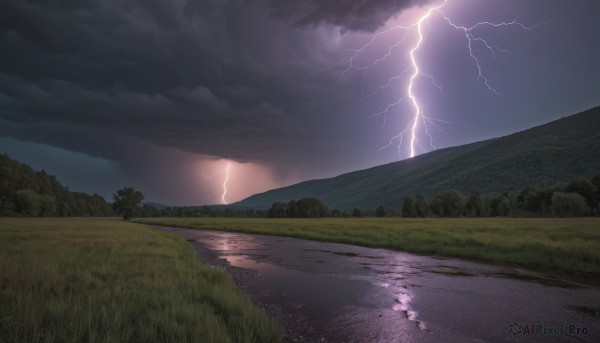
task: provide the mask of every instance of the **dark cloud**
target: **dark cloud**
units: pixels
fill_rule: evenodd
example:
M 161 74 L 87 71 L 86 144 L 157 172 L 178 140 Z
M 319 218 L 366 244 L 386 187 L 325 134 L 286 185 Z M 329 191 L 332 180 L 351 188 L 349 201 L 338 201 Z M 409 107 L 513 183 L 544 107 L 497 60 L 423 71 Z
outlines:
M 304 105 L 319 92 L 327 92 L 326 84 L 333 85 L 334 78 L 314 70 L 306 70 L 304 51 L 289 51 L 281 42 L 297 38 L 295 32 L 282 32 L 283 24 L 268 21 L 268 12 L 246 2 L 154 1 L 105 1 L 89 0 L 69 2 L 29 1 L 3 3 L 0 8 L 0 44 L 5 52 L 0 57 L 0 90 L 2 118 L 23 127 L 32 123 L 43 125 L 48 122 L 79 126 L 84 130 L 132 137 L 157 145 L 173 147 L 190 152 L 243 160 L 264 161 L 308 157 L 311 143 L 306 143 L 306 136 L 313 136 L 314 149 L 320 140 L 307 124 Z M 93 150 L 85 140 L 78 144 L 79 150 Z M 324 113 L 312 113 L 307 116 L 320 117 L 326 126 Z M 54 144 L 64 143 L 48 139 L 49 133 L 43 138 Z M 54 136 L 61 136 L 60 129 Z
M 269 169 L 274 179 L 287 183 L 292 172 L 299 179 L 323 177 L 397 159 L 395 151 L 378 155 L 374 153 L 404 126 L 408 109 L 400 106 L 387 119 L 389 125 L 380 130 L 381 118 L 368 117 L 404 91 L 399 82 L 380 98 L 365 99 L 360 94 L 377 88 L 392 74 L 405 68 L 401 52 L 365 76 L 353 69 L 339 78 L 348 65 L 349 49 L 360 47 L 374 30 L 409 7 L 425 4 L 428 0 L 319 0 L 302 1 L 256 0 L 23 0 L 0 2 L 0 136 L 29 141 L 115 162 L 132 181 L 135 175 L 148 175 L 142 183 L 154 190 L 155 200 L 175 198 L 187 190 L 183 176 L 162 182 L 175 169 L 195 165 L 197 156 L 205 160 L 231 159 L 240 162 L 254 162 Z M 428 112 L 441 118 L 478 124 L 478 131 L 468 126 L 455 128 L 438 147 L 468 142 L 476 132 L 479 139 L 544 121 L 549 115 L 564 115 L 573 104 L 595 104 L 598 77 L 597 46 L 572 39 L 583 31 L 595 32 L 596 20 L 583 20 L 598 11 L 567 6 L 563 1 L 539 1 L 530 6 L 519 1 L 499 2 L 489 0 L 462 12 L 461 22 L 474 22 L 479 11 L 487 11 L 485 19 L 495 19 L 495 8 L 505 6 L 509 15 L 519 14 L 524 7 L 535 9 L 533 24 L 560 14 L 564 23 L 535 35 L 506 35 L 499 43 L 511 42 L 511 56 L 493 61 L 482 54 L 486 71 L 506 94 L 496 98 L 476 81 L 475 68 L 459 33 L 435 29 L 445 24 L 432 20 L 427 52 L 422 55 L 423 68 L 437 76 L 450 100 L 444 103 L 437 88 L 428 99 L 424 83 L 419 83 Z M 385 47 L 357 59 L 367 62 L 389 50 Z M 557 79 L 583 86 L 567 93 Z M 574 53 L 579 55 L 575 68 L 563 68 Z M 530 120 L 519 114 L 532 112 L 538 116 Z M 378 43 L 388 43 L 397 37 L 391 34 Z M 486 35 L 494 45 L 499 41 Z M 557 42 L 566 47 L 557 50 Z
M 318 25 L 324 23 L 339 26 L 346 30 L 373 32 L 389 19 L 404 10 L 408 8 L 434 2 L 434 0 L 382 0 L 378 1 L 358 0 L 321 0 L 299 1 L 285 1 L 271 0 L 267 2 L 272 9 L 275 16 L 291 19 L 296 25 Z

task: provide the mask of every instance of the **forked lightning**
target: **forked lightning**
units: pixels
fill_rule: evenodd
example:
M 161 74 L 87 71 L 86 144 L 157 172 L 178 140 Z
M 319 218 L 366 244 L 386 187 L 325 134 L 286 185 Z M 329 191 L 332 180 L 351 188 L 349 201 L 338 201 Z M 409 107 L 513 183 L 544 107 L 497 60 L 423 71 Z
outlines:
M 508 53 L 508 52 L 492 45 L 485 39 L 477 35 L 475 31 L 481 27 L 500 28 L 510 26 L 515 26 L 524 30 L 530 31 L 543 24 L 543 23 L 532 26 L 527 26 L 515 19 L 509 22 L 497 22 L 482 21 L 470 26 L 464 26 L 454 23 L 451 18 L 444 13 L 443 9 L 449 1 L 445 0 L 439 5 L 429 7 L 425 13 L 413 24 L 409 26 L 398 25 L 376 33 L 372 35 L 370 40 L 359 49 L 354 49 L 349 61 L 349 67 L 343 72 L 345 73 L 352 69 L 363 70 L 363 78 L 371 68 L 392 55 L 392 50 L 403 44 L 409 33 L 415 31 L 417 41 L 409 48 L 410 65 L 400 73 L 390 78 L 373 92 L 366 96 L 372 96 L 391 86 L 392 82 L 403 78 L 408 72 L 412 71 L 406 81 L 405 92 L 395 101 L 386 105 L 382 110 L 374 114 L 374 116 L 383 116 L 382 122 L 384 126 L 390 110 L 408 98 L 413 108 L 408 126 L 390 139 L 388 144 L 377 150 L 381 151 L 390 147 L 396 142 L 398 143 L 398 155 L 402 157 L 404 134 L 409 135 L 409 144 L 408 151 L 411 158 L 422 152 L 436 149 L 435 141 L 430 132 L 430 125 L 439 128 L 439 124 L 449 124 L 454 123 L 434 118 L 424 115 L 424 107 L 414 89 L 414 84 L 421 76 L 430 80 L 433 86 L 437 87 L 444 96 L 442 88 L 433 77 L 421 71 L 417 53 L 422 47 L 427 38 L 423 31 L 424 24 L 428 24 L 433 15 L 437 14 L 452 28 L 463 32 L 466 39 L 466 46 L 477 70 L 477 81 L 482 80 L 487 89 L 497 95 L 501 94 L 492 84 L 490 80 L 486 75 L 477 56 L 474 45 L 478 44 L 490 52 L 494 59 L 497 53 Z M 358 55 L 375 44 L 377 39 L 394 31 L 402 32 L 398 39 L 392 44 L 384 55 L 363 66 L 356 66 L 353 61 Z M 422 142 L 419 138 L 419 133 L 423 133 L 427 140 L 428 148 L 424 147 Z

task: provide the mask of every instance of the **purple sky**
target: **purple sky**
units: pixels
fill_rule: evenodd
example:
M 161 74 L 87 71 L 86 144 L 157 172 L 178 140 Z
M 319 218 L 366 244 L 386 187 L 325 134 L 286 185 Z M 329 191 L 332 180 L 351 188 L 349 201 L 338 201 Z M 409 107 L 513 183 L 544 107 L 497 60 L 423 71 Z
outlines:
M 381 35 L 352 60 L 355 68 L 347 71 L 353 51 L 368 43 L 374 33 L 399 25 L 410 26 L 432 6 L 440 2 L 409 0 L 361 1 L 335 0 L 288 1 L 266 0 L 219 0 L 41 1 L 25 0 L 0 3 L 0 151 L 52 174 L 73 190 L 99 193 L 108 199 L 116 189 L 129 184 L 141 189 L 149 201 L 180 205 L 221 203 L 225 166 L 232 160 L 226 202 L 234 202 L 254 193 L 308 179 L 327 177 L 408 157 L 406 136 L 399 151 L 397 139 L 390 148 L 376 152 L 411 123 L 413 107 L 406 99 L 382 116 L 372 116 L 406 94 L 411 69 L 374 96 L 365 97 L 410 66 L 409 52 L 418 39 L 415 28 L 407 33 L 404 43 L 396 45 L 406 32 L 398 29 Z M 424 75 L 415 79 L 414 92 L 426 116 L 453 123 L 428 127 L 438 149 L 512 133 L 599 105 L 600 74 L 599 1 L 590 0 L 563 1 L 559 0 L 449 0 L 443 11 L 455 24 L 469 27 L 480 21 L 509 22 L 515 19 L 529 27 L 544 23 L 530 32 L 515 25 L 498 28 L 482 26 L 470 33 L 496 47 L 495 56 L 476 39 L 471 45 L 485 75 L 501 96 L 487 89 L 469 52 L 465 33 L 449 26 L 442 13 L 434 12 L 423 28 L 427 38 L 415 53 L 421 72 L 434 77 L 443 94 Z M 432 149 L 423 129 L 419 131 L 418 154 Z M 360 68 L 389 53 L 388 57 L 365 72 Z

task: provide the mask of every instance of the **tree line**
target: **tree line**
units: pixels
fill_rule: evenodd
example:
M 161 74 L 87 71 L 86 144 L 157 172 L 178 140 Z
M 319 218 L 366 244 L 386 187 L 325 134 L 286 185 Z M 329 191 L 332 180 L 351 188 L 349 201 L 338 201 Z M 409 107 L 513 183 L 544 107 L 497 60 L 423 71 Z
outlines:
M 481 217 L 507 216 L 511 217 L 578 217 L 600 215 L 600 173 L 590 178 L 577 178 L 567 183 L 557 184 L 547 187 L 527 186 L 519 191 L 513 190 L 508 190 L 497 196 L 492 196 L 477 192 L 468 197 L 455 190 L 450 190 L 439 193 L 428 203 L 424 194 L 420 193 L 416 197 L 410 196 L 405 197 L 402 209 L 402 217 L 426 217 L 430 216 L 445 217 L 458 217 L 462 216 Z
M 102 196 L 95 194 L 91 195 L 79 192 L 72 192 L 61 184 L 53 175 L 48 175 L 44 170 L 36 171 L 29 166 L 12 159 L 6 154 L 0 154 L 0 216 L 28 216 L 32 217 L 47 216 L 113 216 L 114 212 L 111 206 Z
M 297 201 L 292 199 L 289 203 L 279 202 L 274 203 L 268 211 L 267 216 L 270 218 L 316 218 L 329 217 L 330 213 L 329 208 L 319 199 L 312 197 L 310 198 L 304 198 Z
M 103 197 L 97 194 L 90 195 L 82 192 L 73 192 L 59 182 L 55 176 L 47 174 L 44 170 L 36 171 L 31 167 L 15 160 L 6 154 L 0 154 L 0 217 L 13 217 L 17 216 L 32 217 L 63 217 L 74 216 L 85 217 L 122 216 L 125 220 L 134 217 L 267 217 L 267 210 L 235 210 L 231 208 L 216 208 L 207 206 L 197 207 L 170 207 L 159 209 L 149 204 L 140 205 L 145 195 L 132 187 L 125 187 L 116 191 L 113 196 L 112 203 L 107 202 Z
M 415 196 L 406 196 L 399 214 L 403 217 L 411 218 L 422 217 L 494 217 L 498 216 L 507 217 L 578 217 L 600 215 L 600 173 L 590 178 L 584 178 L 580 177 L 566 183 L 557 184 L 546 187 L 530 186 L 525 187 L 519 191 L 511 189 L 495 196 L 475 192 L 468 197 L 456 190 L 449 190 L 438 193 L 429 201 L 424 193 L 420 193 Z M 271 218 L 340 217 L 393 217 L 398 216 L 396 210 L 378 206 L 374 211 L 356 208 L 348 212 L 335 209 L 330 210 L 318 198 L 307 198 L 287 203 L 279 202 L 273 204 L 266 215 Z
M 144 204 L 135 210 L 134 215 L 138 217 L 215 217 L 238 218 L 263 218 L 267 217 L 267 210 L 241 209 L 235 209 L 231 207 L 213 206 L 171 206 L 159 209 L 149 204 Z
M 117 190 L 113 196 L 113 203 L 109 203 L 100 195 L 69 191 L 52 175 L 48 175 L 44 170 L 36 171 L 29 166 L 12 159 L 6 154 L 0 154 L 0 216 L 22 216 L 35 217 L 66 216 L 108 216 L 121 215 L 125 220 L 134 217 L 175 217 L 302 218 L 339 217 L 394 217 L 399 214 L 403 217 L 459 217 L 463 216 L 480 217 L 506 216 L 521 217 L 533 216 L 550 217 L 577 217 L 595 215 L 600 215 L 600 173 L 590 178 L 579 177 L 568 182 L 545 187 L 527 186 L 520 190 L 508 190 L 499 195 L 491 195 L 475 192 L 468 197 L 456 190 L 447 190 L 436 195 L 429 201 L 424 193 L 406 196 L 402 208 L 398 211 L 380 206 L 374 210 L 355 208 L 348 212 L 336 209 L 331 210 L 318 198 L 310 198 L 274 203 L 268 210 L 238 209 L 216 206 L 192 206 L 157 208 L 149 204 L 139 205 L 145 196 L 130 186 Z

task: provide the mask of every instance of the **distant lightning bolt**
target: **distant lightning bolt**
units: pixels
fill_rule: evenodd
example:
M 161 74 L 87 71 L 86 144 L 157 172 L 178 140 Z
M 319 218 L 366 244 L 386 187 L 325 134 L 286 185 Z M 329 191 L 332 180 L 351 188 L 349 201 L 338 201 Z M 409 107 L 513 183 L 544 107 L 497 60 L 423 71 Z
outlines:
M 228 191 L 227 186 L 229 179 L 229 172 L 231 164 L 231 162 L 228 162 L 225 171 L 225 178 L 222 185 L 223 192 L 221 198 L 222 204 L 228 204 L 226 197 Z
M 207 180 L 213 179 L 216 175 L 222 174 L 226 175 L 221 186 L 221 191 L 217 190 L 213 195 L 217 195 L 220 191 L 221 195 L 221 203 L 227 205 L 228 203 L 226 199 L 226 198 L 228 191 L 228 184 L 230 176 L 229 174 L 231 166 L 231 161 L 228 161 L 225 170 L 215 173 L 211 175 L 207 176 L 204 174 L 202 174 L 202 177 Z
M 414 85 L 417 79 L 422 76 L 428 78 L 434 86 L 440 90 L 441 94 L 445 97 L 442 87 L 432 76 L 422 72 L 416 54 L 422 47 L 431 29 L 429 21 L 433 13 L 439 13 L 446 23 L 451 27 L 464 33 L 469 54 L 474 61 L 477 71 L 477 81 L 482 80 L 487 89 L 497 95 L 501 94 L 492 84 L 490 80 L 485 74 L 478 58 L 474 51 L 474 45 L 479 44 L 489 51 L 495 60 L 497 52 L 509 53 L 508 49 L 504 50 L 490 44 L 483 38 L 476 35 L 475 30 L 484 26 L 496 28 L 511 26 L 515 26 L 527 31 L 531 31 L 545 22 L 529 27 L 523 24 L 516 19 L 509 22 L 494 23 L 486 21 L 479 22 L 471 26 L 463 26 L 454 23 L 442 10 L 449 0 L 444 0 L 440 5 L 431 7 L 413 24 L 409 26 L 395 26 L 374 34 L 368 42 L 358 49 L 353 49 L 349 61 L 349 66 L 343 71 L 342 75 L 353 69 L 363 71 L 363 80 L 369 69 L 392 55 L 394 49 L 398 48 L 406 39 L 409 32 L 416 29 L 417 41 L 409 50 L 410 66 L 397 75 L 390 78 L 373 92 L 363 95 L 367 97 L 371 97 L 391 86 L 393 81 L 401 79 L 409 70 L 413 70 L 407 81 L 406 93 L 393 102 L 386 105 L 381 111 L 377 112 L 372 116 L 382 116 L 382 128 L 386 123 L 386 119 L 389 111 L 407 99 L 411 102 L 413 110 L 408 127 L 391 138 L 388 143 L 377 150 L 379 152 L 390 147 L 397 141 L 398 145 L 398 154 L 402 156 L 402 149 L 405 134 L 409 134 L 409 154 L 411 158 L 417 155 L 417 146 L 424 151 L 429 150 L 422 146 L 418 137 L 420 123 L 423 127 L 423 131 L 429 142 L 429 149 L 436 149 L 436 143 L 430 132 L 429 124 L 441 131 L 438 124 L 458 124 L 450 121 L 446 121 L 426 116 L 417 96 L 414 91 Z M 388 48 L 384 55 L 363 66 L 355 65 L 354 60 L 358 54 L 371 47 L 380 36 L 397 30 L 402 31 L 400 38 Z M 423 32 L 423 23 L 428 25 L 429 30 L 425 35 Z

